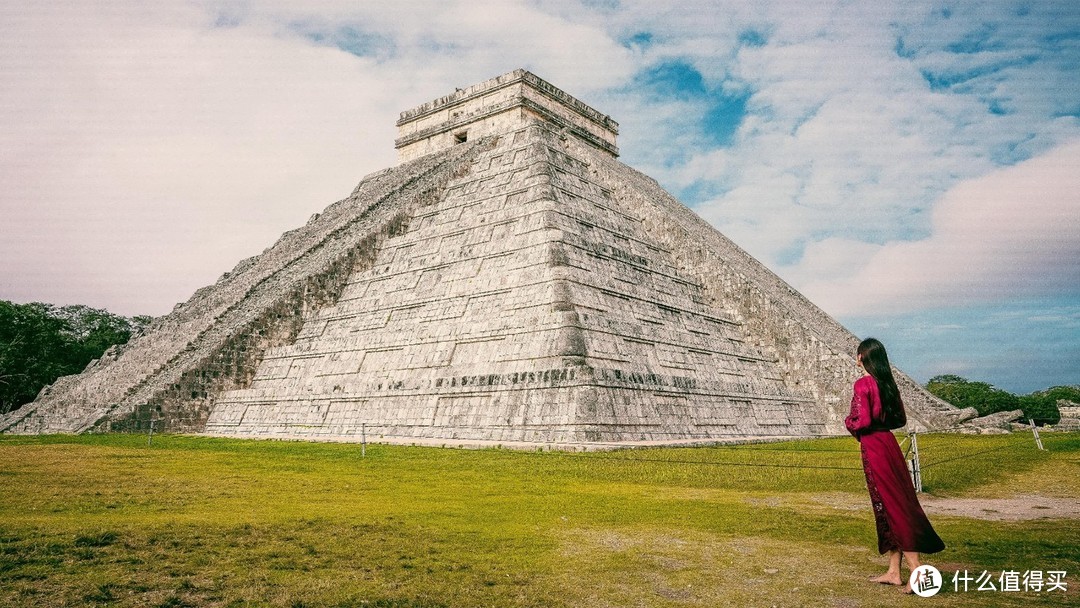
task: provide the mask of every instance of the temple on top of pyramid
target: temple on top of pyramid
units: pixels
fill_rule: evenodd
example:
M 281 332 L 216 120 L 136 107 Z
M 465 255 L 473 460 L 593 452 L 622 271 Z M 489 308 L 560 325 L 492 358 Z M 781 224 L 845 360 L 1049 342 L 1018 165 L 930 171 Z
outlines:
M 398 122 L 400 164 L 365 177 L 350 195 L 196 293 L 127 344 L 112 350 L 80 374 L 59 379 L 32 403 L 0 419 L 0 433 L 166 430 L 247 437 L 520 446 L 600 447 L 822 436 L 841 433 L 857 369 L 853 356 L 858 339 L 646 176 L 617 161 L 616 122 L 525 70 L 518 70 L 405 111 Z M 897 372 L 913 429 L 951 426 L 957 411 Z
M 534 120 L 539 120 L 572 133 L 578 138 L 614 156 L 619 156 L 615 142 L 619 125 L 608 116 L 602 114 L 526 70 L 519 69 L 402 112 L 397 122 L 398 136 L 395 145 L 399 153 L 399 161 L 403 162 L 486 136 L 512 132 Z

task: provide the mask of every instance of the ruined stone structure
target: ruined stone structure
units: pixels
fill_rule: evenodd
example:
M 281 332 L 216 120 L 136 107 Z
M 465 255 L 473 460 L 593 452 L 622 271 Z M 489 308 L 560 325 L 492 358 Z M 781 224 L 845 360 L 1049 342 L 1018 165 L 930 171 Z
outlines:
M 527 71 L 519 70 L 403 112 L 398 123 L 400 165 L 366 177 L 349 197 L 333 205 L 259 255 L 243 262 L 127 344 L 108 353 L 79 375 L 60 379 L 34 402 L 0 420 L 0 431 L 20 433 L 138 430 L 157 420 L 159 429 L 242 436 L 350 440 L 485 442 L 568 445 L 662 443 L 842 433 L 855 367 L 857 338 L 659 187 L 655 181 L 617 161 L 616 122 Z M 946 426 L 954 410 L 899 373 L 913 427 Z
M 1059 430 L 1080 430 L 1080 404 L 1071 401 L 1058 399 L 1056 403 L 1058 407 L 1060 415 L 1059 423 L 1054 427 Z

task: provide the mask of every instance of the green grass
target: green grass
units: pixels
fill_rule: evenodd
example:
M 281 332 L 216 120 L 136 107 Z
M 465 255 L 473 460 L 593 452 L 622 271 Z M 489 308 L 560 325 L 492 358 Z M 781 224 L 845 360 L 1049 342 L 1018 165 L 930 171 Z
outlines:
M 0 606 L 375 606 L 399 608 L 449 606 L 867 606 L 928 601 L 898 597 L 896 589 L 867 584 L 864 578 L 882 569 L 855 442 L 842 438 L 729 447 L 632 450 L 603 453 L 573 453 L 368 446 L 365 458 L 357 445 L 246 441 L 157 435 L 149 447 L 144 435 L 92 435 L 88 436 L 0 437 Z M 1080 434 L 1044 434 L 1048 452 L 1037 452 L 1029 435 L 1007 436 L 924 435 L 919 438 L 926 490 L 933 495 L 1003 497 L 1034 492 L 1068 498 L 1080 498 Z M 944 570 L 1067 570 L 1069 593 L 943 593 L 933 600 L 939 605 L 1075 605 L 1080 567 L 1080 528 L 1076 521 L 1053 519 L 1019 522 L 991 522 L 961 517 L 935 517 L 933 522 L 949 548 L 928 560 Z M 864 504 L 857 510 L 830 505 Z

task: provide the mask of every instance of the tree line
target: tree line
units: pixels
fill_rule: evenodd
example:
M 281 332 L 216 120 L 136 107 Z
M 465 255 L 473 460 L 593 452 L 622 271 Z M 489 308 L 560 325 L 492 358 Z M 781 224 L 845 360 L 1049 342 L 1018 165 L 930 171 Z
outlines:
M 150 323 L 153 317 L 141 316 L 129 318 L 84 305 L 56 306 L 44 303 L 21 304 L 0 300 L 0 416 L 34 400 L 40 390 L 62 376 L 78 373 L 112 346 L 126 343 L 134 333 Z
M 91 361 L 100 357 L 110 347 L 124 343 L 153 320 L 150 316 L 123 317 L 104 310 L 81 305 L 62 306 L 40 303 L 21 304 L 0 300 L 0 414 L 4 414 L 34 400 L 40 390 L 62 376 L 78 373 Z M 1019 409 L 1037 424 L 1058 424 L 1060 417 L 1057 400 L 1065 400 L 1080 403 L 1080 386 L 1058 386 L 1026 395 L 1018 396 L 983 382 L 970 381 L 955 375 L 938 375 L 929 381 L 926 388 L 936 396 L 960 408 L 974 407 L 980 416 L 1002 411 Z
M 1003 411 L 1023 410 L 1025 422 L 1029 418 L 1039 425 L 1056 424 L 1060 421 L 1060 412 L 1056 401 L 1062 400 L 1080 403 L 1080 386 L 1057 386 L 1025 395 L 1016 395 L 983 382 L 971 381 L 956 375 L 939 375 L 930 379 L 926 388 L 936 396 L 959 408 L 974 407 L 981 416 Z

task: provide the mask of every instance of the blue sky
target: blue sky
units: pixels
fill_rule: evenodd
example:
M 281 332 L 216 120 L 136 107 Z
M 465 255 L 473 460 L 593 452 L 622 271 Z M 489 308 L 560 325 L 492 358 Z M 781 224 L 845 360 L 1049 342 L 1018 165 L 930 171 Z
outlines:
M 399 111 L 518 67 L 527 68 L 618 120 L 622 160 L 649 175 L 859 335 L 874 335 L 889 345 L 896 363 L 920 380 L 950 372 L 1019 392 L 1080 382 L 1080 4 L 1069 0 L 954 2 L 659 2 L 548 0 L 393 2 L 141 2 L 118 0 L 79 7 L 7 1 L 0 13 L 0 299 L 90 304 L 125 314 L 160 314 L 348 192 L 362 176 L 394 164 L 394 122 Z

